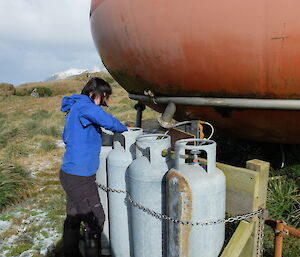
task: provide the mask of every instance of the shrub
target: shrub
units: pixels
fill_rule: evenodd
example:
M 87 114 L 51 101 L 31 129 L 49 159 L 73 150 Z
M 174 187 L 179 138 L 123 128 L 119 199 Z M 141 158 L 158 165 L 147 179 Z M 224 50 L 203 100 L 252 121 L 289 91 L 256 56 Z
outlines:
M 53 94 L 51 89 L 46 87 L 38 87 L 37 86 L 36 91 L 39 95 L 41 97 L 48 97 L 53 95 L 51 94 Z
M 27 88 L 21 88 L 19 89 L 18 87 L 16 94 L 18 96 L 30 96 L 32 90 Z
M 8 96 L 16 94 L 16 90 L 14 86 L 12 84 L 6 83 L 0 83 L 0 96 Z

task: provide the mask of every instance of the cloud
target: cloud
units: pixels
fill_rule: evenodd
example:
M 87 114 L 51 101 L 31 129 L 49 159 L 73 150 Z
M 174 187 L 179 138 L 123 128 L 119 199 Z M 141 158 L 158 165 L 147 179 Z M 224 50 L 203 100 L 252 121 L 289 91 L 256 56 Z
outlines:
M 0 1 L 0 81 L 10 82 L 16 84 L 31 81 L 37 81 L 42 80 L 53 73 L 71 68 L 88 68 L 98 65 L 102 65 L 93 43 L 90 31 L 89 16 L 90 0 L 14 0 L 12 1 Z

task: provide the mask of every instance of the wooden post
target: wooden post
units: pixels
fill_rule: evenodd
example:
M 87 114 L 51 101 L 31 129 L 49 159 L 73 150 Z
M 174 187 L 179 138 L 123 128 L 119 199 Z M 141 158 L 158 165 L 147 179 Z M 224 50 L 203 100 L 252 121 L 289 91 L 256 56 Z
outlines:
M 260 208 L 266 208 L 266 202 L 268 182 L 270 163 L 266 162 L 254 159 L 255 160 L 248 161 L 245 168 L 255 171 L 258 175 L 258 180 L 256 184 L 256 188 L 254 197 L 256 198 L 252 207 L 253 211 L 257 210 Z M 240 256 L 241 257 L 256 257 L 258 244 L 259 219 L 256 217 L 251 221 L 254 222 L 254 227 L 251 235 Z

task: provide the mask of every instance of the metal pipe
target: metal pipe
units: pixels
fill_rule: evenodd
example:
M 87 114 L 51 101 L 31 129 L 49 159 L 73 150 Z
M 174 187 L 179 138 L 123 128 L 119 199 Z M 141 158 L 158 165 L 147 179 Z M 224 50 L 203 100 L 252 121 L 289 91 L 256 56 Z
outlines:
M 300 230 L 298 230 L 294 228 L 290 227 L 286 225 L 284 225 L 284 227 L 288 232 L 289 234 L 294 236 L 300 238 Z
M 136 116 L 136 121 L 135 126 L 137 127 L 141 127 L 142 123 L 142 114 L 145 109 L 145 104 L 143 104 L 143 103 L 139 101 L 137 104 L 136 103 L 134 107 L 137 111 Z
M 173 102 L 169 102 L 165 110 L 157 119 L 160 125 L 164 128 L 171 128 L 175 126 L 176 125 L 176 121 L 173 118 L 174 115 L 176 111 L 176 106 Z
M 284 227 L 284 231 L 288 233 L 286 234 L 292 235 L 296 237 L 300 238 L 300 230 L 298 230 L 285 224 L 283 221 L 279 220 L 273 220 L 267 219 L 265 222 L 265 224 L 270 226 L 274 229 L 276 228 L 276 224 L 279 222 L 281 222 L 282 223 Z
M 296 237 L 300 238 L 300 230 L 298 230 L 294 228 L 287 225 L 286 224 L 284 221 L 280 220 L 275 220 L 267 219 L 265 222 L 265 224 L 270 226 L 274 229 L 275 235 L 274 255 L 274 257 L 281 257 L 282 255 L 282 251 L 283 239 L 285 235 L 292 235 Z
M 283 240 L 284 236 L 284 225 L 282 221 L 276 221 L 275 236 L 275 242 L 274 253 L 274 257 L 282 257 Z
M 172 120 L 174 115 L 176 111 L 176 106 L 173 102 L 169 102 L 162 116 L 162 118 L 163 120 L 168 122 Z
M 156 103 L 165 104 L 172 102 L 177 105 L 200 106 L 205 106 L 225 108 L 236 108 L 259 109 L 264 109 L 287 110 L 300 110 L 300 100 L 284 99 L 261 99 L 239 98 L 222 98 L 200 97 L 154 97 Z M 153 102 L 153 98 L 143 95 L 129 94 L 129 98 L 145 102 Z

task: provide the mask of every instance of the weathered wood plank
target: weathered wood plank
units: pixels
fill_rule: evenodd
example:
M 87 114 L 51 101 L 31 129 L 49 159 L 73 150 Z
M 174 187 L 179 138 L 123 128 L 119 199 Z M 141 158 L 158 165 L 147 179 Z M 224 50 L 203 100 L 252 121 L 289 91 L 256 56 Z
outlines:
M 216 163 L 217 167 L 223 171 L 226 177 L 226 212 L 232 215 L 234 215 L 252 212 L 266 207 L 266 198 L 270 164 L 266 162 L 254 159 L 247 162 L 246 168 L 242 168 L 224 164 L 222 163 Z M 244 240 L 248 241 L 244 245 L 239 255 L 235 255 L 233 256 L 246 257 L 255 257 L 257 252 L 257 244 L 259 224 L 259 219 L 255 217 L 249 221 L 252 227 L 251 234 L 247 237 L 247 231 Z M 201 161 L 206 162 L 202 158 Z M 234 237 L 238 238 L 240 237 L 236 236 Z M 225 256 L 231 256 L 230 254 Z
M 251 234 L 253 230 L 254 223 L 252 222 L 250 223 L 246 221 L 241 221 L 239 225 L 230 240 L 228 244 L 224 250 L 221 256 L 222 257 L 239 257 Z
M 252 160 L 247 162 L 246 167 L 250 169 L 252 169 L 257 173 L 258 177 L 256 185 L 255 193 L 254 210 L 256 210 L 260 208 L 265 208 L 266 206 L 266 201 L 268 181 L 269 174 L 270 164 L 266 162 L 258 160 Z M 257 255 L 258 242 L 259 220 L 258 218 L 254 219 L 253 218 L 254 227 L 252 233 L 241 254 L 240 257 L 256 257 Z
M 258 196 L 257 201 L 255 205 L 258 207 L 262 208 L 266 208 L 267 191 L 268 185 L 269 172 L 270 168 L 270 163 L 263 161 L 255 159 L 246 162 L 246 168 L 255 171 L 259 176 L 259 181 Z
M 258 173 L 252 170 L 233 166 L 220 163 L 217 163 L 217 167 L 223 171 L 226 177 L 226 212 L 231 215 L 235 215 L 240 214 L 251 212 L 255 210 L 255 205 L 257 197 L 257 182 L 259 175 Z

